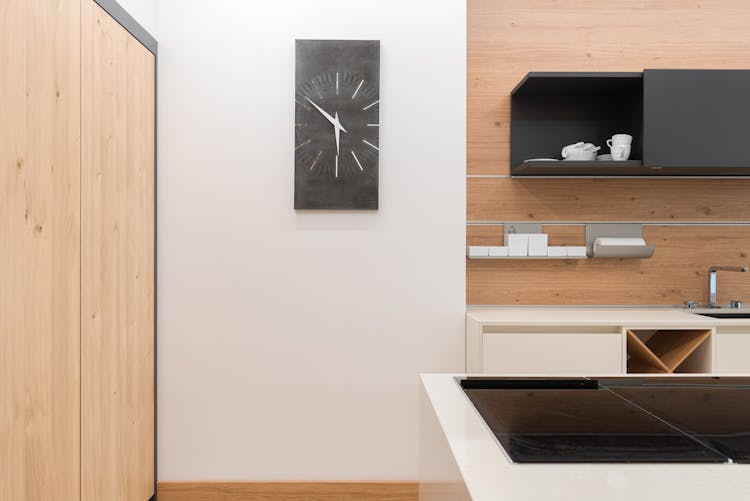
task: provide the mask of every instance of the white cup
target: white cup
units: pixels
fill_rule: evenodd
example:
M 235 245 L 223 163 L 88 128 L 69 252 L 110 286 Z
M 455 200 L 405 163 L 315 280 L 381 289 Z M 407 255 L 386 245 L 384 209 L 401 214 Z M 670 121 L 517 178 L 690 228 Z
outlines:
M 631 145 L 633 137 L 628 134 L 616 134 L 612 136 L 612 138 L 607 140 L 606 143 L 610 148 L 614 145 Z
M 628 160 L 631 152 L 631 146 L 628 144 L 615 144 L 610 146 L 612 156 L 612 160 L 617 161 L 621 161 Z

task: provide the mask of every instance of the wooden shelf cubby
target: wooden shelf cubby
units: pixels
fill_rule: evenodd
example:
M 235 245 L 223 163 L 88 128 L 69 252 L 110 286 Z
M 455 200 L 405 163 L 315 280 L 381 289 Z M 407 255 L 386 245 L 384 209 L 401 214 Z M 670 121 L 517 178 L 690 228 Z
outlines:
M 684 330 L 676 329 L 642 330 L 628 329 L 626 333 L 627 359 L 627 373 L 699 373 L 711 371 L 711 352 L 710 347 L 711 329 L 690 329 Z

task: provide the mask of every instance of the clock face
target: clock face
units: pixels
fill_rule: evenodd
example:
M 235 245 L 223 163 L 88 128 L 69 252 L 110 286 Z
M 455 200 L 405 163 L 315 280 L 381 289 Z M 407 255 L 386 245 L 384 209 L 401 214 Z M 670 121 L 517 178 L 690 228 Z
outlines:
M 340 178 L 343 183 L 353 176 L 370 176 L 374 171 L 371 167 L 376 166 L 378 158 L 379 116 L 379 99 L 377 88 L 360 75 L 343 70 L 331 71 L 316 75 L 301 84 L 297 89 L 295 102 L 297 107 L 296 118 L 300 121 L 295 124 L 296 138 L 295 150 L 297 158 L 304 164 L 308 165 L 312 175 Z
M 379 141 L 379 41 L 366 41 L 297 40 L 296 45 L 295 131 L 295 209 L 378 209 Z

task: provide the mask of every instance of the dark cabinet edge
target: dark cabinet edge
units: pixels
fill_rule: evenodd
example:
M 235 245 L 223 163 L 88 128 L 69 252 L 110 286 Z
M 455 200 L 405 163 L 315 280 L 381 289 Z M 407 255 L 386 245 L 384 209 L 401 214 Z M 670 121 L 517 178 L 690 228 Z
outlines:
M 715 166 L 695 166 L 667 167 L 643 165 L 640 161 L 604 161 L 578 162 L 558 161 L 554 162 L 532 161 L 511 167 L 511 177 L 521 178 L 526 177 L 650 177 L 674 177 L 697 178 L 713 177 L 732 178 L 746 178 L 750 176 L 750 166 L 737 166 L 733 167 Z
M 528 72 L 512 90 L 510 95 L 515 95 L 530 79 L 557 78 L 612 78 L 635 79 L 643 79 L 643 72 L 581 72 Z
M 511 168 L 511 176 L 516 177 L 553 176 L 635 176 L 653 175 L 652 170 L 643 166 L 642 162 L 637 160 L 619 161 L 527 161 Z
M 158 41 L 139 23 L 115 0 L 92 0 L 104 10 L 147 49 L 153 54 L 156 55 L 158 51 Z

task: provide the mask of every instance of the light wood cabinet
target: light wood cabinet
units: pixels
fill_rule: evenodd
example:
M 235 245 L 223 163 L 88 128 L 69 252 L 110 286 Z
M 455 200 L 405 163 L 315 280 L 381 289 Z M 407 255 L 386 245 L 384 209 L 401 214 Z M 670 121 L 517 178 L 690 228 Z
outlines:
M 82 55 L 81 90 L 86 99 L 82 102 L 81 175 L 81 257 L 81 410 L 81 497 L 82 501 L 119 500 L 148 500 L 154 492 L 154 135 L 155 62 L 154 55 L 93 1 L 83 0 L 81 13 Z
M 0 4 L 0 501 L 75 500 L 79 497 L 80 398 L 79 391 L 80 343 L 80 212 L 79 207 L 80 185 L 80 111 L 80 9 L 77 2 L 3 0 Z
M 0 3 L 0 229 L 4 243 L 0 247 L 0 495 L 0 500 L 48 501 L 146 501 L 154 495 L 154 185 L 155 55 L 93 0 L 9 0 Z

